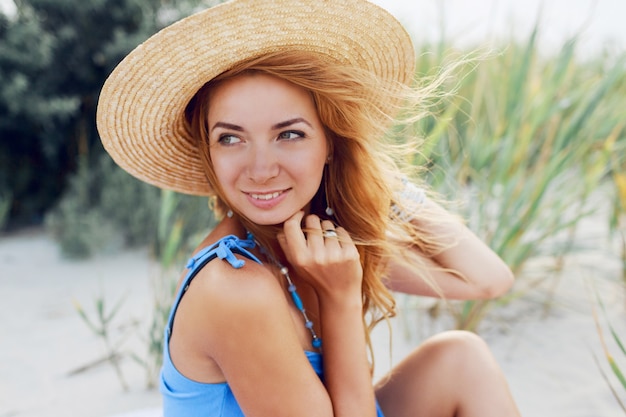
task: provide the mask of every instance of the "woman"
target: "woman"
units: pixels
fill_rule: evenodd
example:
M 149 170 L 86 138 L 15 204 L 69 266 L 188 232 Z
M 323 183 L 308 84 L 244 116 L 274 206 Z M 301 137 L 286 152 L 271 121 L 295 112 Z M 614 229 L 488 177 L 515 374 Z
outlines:
M 385 11 L 363 0 L 319 1 L 235 0 L 192 16 L 164 29 L 130 54 L 113 73 L 103 88 L 98 111 L 98 126 L 106 149 L 123 168 L 149 183 L 187 193 L 212 196 L 214 208 L 223 218 L 192 256 L 182 279 L 165 334 L 164 362 L 161 379 L 165 416 L 507 416 L 519 416 L 500 370 L 482 340 L 464 332 L 443 333 L 428 340 L 374 386 L 368 352 L 370 326 L 394 313 L 394 300 L 387 287 L 411 293 L 456 298 L 489 298 L 505 292 L 511 284 L 510 270 L 483 243 L 407 181 L 385 135 L 397 115 L 414 111 L 425 90 L 410 88 L 415 59 L 411 42 L 401 25 Z

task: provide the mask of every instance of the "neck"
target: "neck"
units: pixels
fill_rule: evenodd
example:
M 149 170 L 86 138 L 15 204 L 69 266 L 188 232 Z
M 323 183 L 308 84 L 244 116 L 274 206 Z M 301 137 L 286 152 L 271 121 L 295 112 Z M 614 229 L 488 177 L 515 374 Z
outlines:
M 242 235 L 245 236 L 247 231 L 249 231 L 263 248 L 276 260 L 284 264 L 285 262 L 285 257 L 283 252 L 277 239 L 277 235 L 283 230 L 282 225 L 276 225 L 266 226 L 260 225 L 250 222 L 243 218 L 238 218 L 232 217 L 239 225 L 242 231 Z

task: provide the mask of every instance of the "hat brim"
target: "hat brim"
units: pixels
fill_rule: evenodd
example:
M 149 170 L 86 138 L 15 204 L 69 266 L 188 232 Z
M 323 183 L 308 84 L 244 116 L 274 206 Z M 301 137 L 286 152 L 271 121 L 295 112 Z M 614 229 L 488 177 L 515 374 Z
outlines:
M 409 36 L 400 23 L 387 11 L 365 0 L 234 0 L 205 10 L 181 20 L 160 31 L 135 49 L 116 67 L 103 86 L 97 108 L 97 126 L 104 147 L 118 165 L 137 178 L 159 187 L 193 195 L 210 195 L 211 189 L 205 174 L 198 149 L 186 128 L 184 120 L 184 110 L 194 95 L 205 83 L 242 61 L 268 53 L 290 49 L 320 54 L 340 63 L 354 65 L 373 72 L 384 80 L 408 84 L 412 81 L 415 62 L 415 53 Z

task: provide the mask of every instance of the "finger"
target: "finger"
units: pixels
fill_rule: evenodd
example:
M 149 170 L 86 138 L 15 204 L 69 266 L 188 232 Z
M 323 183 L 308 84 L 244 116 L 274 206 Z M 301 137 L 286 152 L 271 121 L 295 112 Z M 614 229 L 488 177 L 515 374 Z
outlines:
M 311 214 L 305 218 L 306 235 L 308 247 L 313 250 L 323 249 L 324 244 L 324 240 L 322 236 L 322 230 L 320 218 L 316 215 Z
M 277 240 L 283 252 L 287 257 L 289 260 L 289 251 L 290 253 L 289 246 L 284 231 L 282 231 L 277 234 Z
M 336 246 L 340 244 L 339 236 L 335 230 L 335 226 L 332 221 L 326 220 L 321 221 L 322 235 L 324 239 L 325 246 Z
M 354 243 L 351 236 L 347 231 L 347 230 L 340 226 L 337 226 L 335 230 L 338 236 L 338 239 L 343 243 L 347 245 L 347 246 L 350 245 L 354 246 Z
M 335 230 L 335 226 L 333 222 L 329 220 L 322 220 L 321 222 L 321 226 L 322 230 Z
M 355 244 L 347 230 L 340 226 L 335 229 L 341 243 L 341 249 L 346 256 L 357 258 L 361 256 Z
M 358 250 L 356 249 L 356 245 L 352 239 L 349 233 L 344 228 L 339 226 L 335 230 L 338 236 L 338 240 L 341 242 L 341 246 L 345 253 L 347 251 L 354 253 L 358 256 Z
M 294 253 L 302 253 L 307 247 L 307 241 L 301 226 L 302 219 L 304 215 L 304 211 L 299 211 L 283 223 L 283 233 L 278 236 L 278 241 L 289 260 Z

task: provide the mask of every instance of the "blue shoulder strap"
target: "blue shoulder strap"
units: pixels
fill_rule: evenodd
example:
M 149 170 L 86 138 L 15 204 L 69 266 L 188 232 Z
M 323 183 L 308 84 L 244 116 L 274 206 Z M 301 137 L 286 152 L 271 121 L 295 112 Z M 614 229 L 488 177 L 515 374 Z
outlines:
M 189 259 L 186 265 L 188 271 L 181 285 L 170 312 L 167 325 L 165 331 L 165 338 L 169 339 L 175 313 L 182 297 L 185 293 L 190 285 L 191 281 L 204 266 L 213 259 L 218 258 L 226 261 L 233 267 L 239 269 L 245 264 L 245 261 L 237 258 L 234 254 L 239 254 L 260 264 L 262 263 L 257 257 L 248 250 L 255 247 L 255 243 L 253 239 L 241 239 L 234 235 L 229 235 L 222 238 L 213 244 L 198 251 L 193 257 Z
M 222 238 L 213 244 L 201 250 L 187 262 L 186 268 L 190 270 L 188 274 L 194 273 L 207 263 L 217 257 L 228 262 L 232 266 L 237 269 L 242 267 L 246 262 L 235 257 L 234 252 L 242 255 L 258 263 L 262 263 L 258 258 L 247 250 L 255 247 L 255 242 L 251 239 L 247 239 L 243 240 L 233 235 L 229 235 Z

